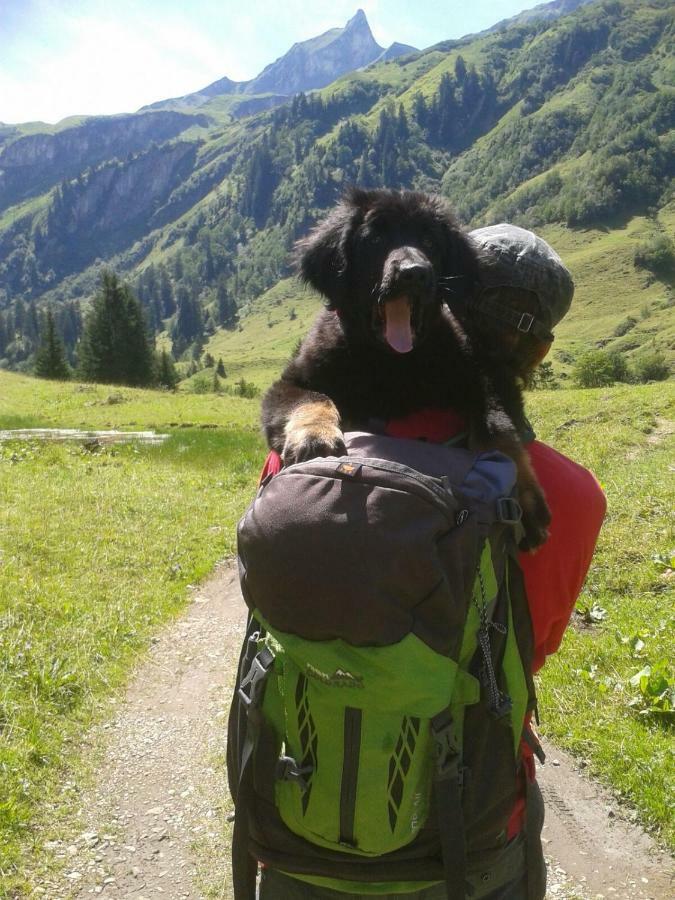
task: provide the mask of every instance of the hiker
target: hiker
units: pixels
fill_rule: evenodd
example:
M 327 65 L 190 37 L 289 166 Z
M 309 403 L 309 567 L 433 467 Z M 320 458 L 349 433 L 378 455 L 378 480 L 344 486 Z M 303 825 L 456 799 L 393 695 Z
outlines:
M 471 236 L 480 250 L 482 290 L 470 310 L 490 351 L 507 359 L 524 379 L 545 356 L 553 340 L 552 331 L 570 307 L 573 291 L 572 279 L 556 253 L 538 236 L 510 224 L 475 230 Z M 547 656 L 557 651 L 587 572 L 605 512 L 605 498 L 596 480 L 588 471 L 530 435 L 525 437 L 534 470 L 545 492 L 552 514 L 549 541 L 534 554 L 519 554 L 534 639 L 530 662 L 533 674 L 541 668 Z M 535 778 L 534 754 L 544 756 L 529 727 L 529 714 L 520 748 L 522 763 L 516 801 L 509 815 L 501 861 L 484 867 L 471 883 L 470 895 L 481 900 L 542 900 L 545 894 L 546 875 L 540 837 L 543 820 L 543 803 Z M 262 868 L 259 900 L 324 900 L 375 895 L 387 900 L 445 900 L 449 893 L 444 882 L 407 893 L 400 883 L 395 891 L 377 894 L 372 885 L 329 879 L 330 887 L 284 874 L 282 863 L 278 868 Z M 452 410 L 428 410 L 385 424 L 385 435 L 440 444 L 457 441 L 465 425 Z M 281 459 L 270 453 L 263 474 L 265 478 L 281 470 Z M 520 850 L 509 855 L 508 847 Z

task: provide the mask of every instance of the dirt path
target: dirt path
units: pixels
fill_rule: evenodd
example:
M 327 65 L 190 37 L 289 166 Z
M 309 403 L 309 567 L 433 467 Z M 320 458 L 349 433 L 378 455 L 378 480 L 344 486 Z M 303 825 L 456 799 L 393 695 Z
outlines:
M 146 661 L 139 668 L 124 702 L 106 729 L 106 749 L 96 787 L 83 799 L 80 838 L 71 846 L 58 848 L 68 865 L 59 880 L 38 886 L 35 893 L 54 900 L 95 896 L 148 900 L 162 895 L 167 898 L 231 898 L 228 859 L 229 828 L 223 826 L 228 807 L 223 771 L 227 697 L 234 675 L 245 612 L 233 566 L 225 566 L 195 592 L 189 612 L 158 638 Z M 540 777 L 547 803 L 547 822 L 544 833 L 549 861 L 549 897 L 567 900 L 666 900 L 674 895 L 668 872 L 669 861 L 642 831 L 623 820 L 611 796 L 576 772 L 570 759 L 555 748 L 547 747 L 549 762 Z

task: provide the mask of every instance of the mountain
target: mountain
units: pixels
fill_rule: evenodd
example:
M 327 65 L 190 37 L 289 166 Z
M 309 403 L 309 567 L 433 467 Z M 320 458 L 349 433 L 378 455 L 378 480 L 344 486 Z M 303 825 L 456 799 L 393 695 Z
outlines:
M 240 95 L 273 97 L 273 103 L 268 102 L 267 107 L 277 104 L 293 94 L 319 89 L 331 83 L 344 74 L 362 68 L 376 61 L 390 59 L 417 51 L 414 47 L 396 42 L 386 49 L 378 45 L 374 39 L 364 12 L 360 8 L 343 28 L 334 28 L 316 37 L 294 44 L 287 53 L 269 65 L 251 81 L 236 82 L 224 77 L 191 95 L 151 104 L 143 109 L 183 109 L 201 106 L 212 98 L 223 95 Z M 243 105 L 243 115 L 264 107 L 264 103 L 253 103 L 249 100 Z M 242 114 L 241 104 L 237 104 L 238 114 Z
M 489 33 L 502 30 L 517 25 L 524 25 L 536 21 L 550 21 L 572 13 L 580 7 L 596 1 L 594 0 L 552 0 L 552 2 L 543 3 L 509 18 L 502 20 L 489 28 L 483 33 Z
M 393 42 L 389 47 L 382 51 L 378 57 L 373 62 L 375 63 L 393 60 L 399 57 L 419 52 L 415 47 L 397 42 Z
M 190 355 L 207 340 L 230 348 L 255 340 L 270 351 L 246 350 L 263 373 L 280 348 L 289 350 L 316 301 L 289 280 L 289 249 L 350 183 L 441 191 L 468 226 L 507 220 L 542 231 L 578 269 L 577 302 L 561 330 L 555 360 L 564 370 L 584 345 L 602 343 L 635 356 L 649 346 L 673 356 L 675 329 L 672 313 L 675 207 L 673 202 L 675 99 L 673 76 L 675 13 L 669 0 L 598 0 L 552 20 L 526 22 L 362 66 L 315 92 L 301 92 L 279 104 L 277 94 L 221 93 L 215 85 L 198 105 L 178 110 L 151 110 L 128 117 L 74 120 L 48 128 L 38 125 L 0 127 L 0 365 L 30 368 L 42 314 L 49 303 L 74 361 L 82 319 L 104 266 L 111 266 L 135 285 L 160 344 Z M 300 58 L 289 53 L 259 76 L 274 73 L 300 71 Z M 312 51 L 319 53 L 349 33 L 350 25 L 318 37 Z M 365 33 L 357 13 L 350 32 Z M 262 101 L 278 104 L 272 110 L 255 108 Z M 246 114 L 234 104 L 251 103 Z
M 358 11 L 345 27 L 332 29 L 315 38 L 294 44 L 286 54 L 265 68 L 262 73 L 246 85 L 245 91 L 250 94 L 271 93 L 288 95 L 324 87 L 346 73 L 366 66 L 385 51 L 374 40 L 363 9 Z

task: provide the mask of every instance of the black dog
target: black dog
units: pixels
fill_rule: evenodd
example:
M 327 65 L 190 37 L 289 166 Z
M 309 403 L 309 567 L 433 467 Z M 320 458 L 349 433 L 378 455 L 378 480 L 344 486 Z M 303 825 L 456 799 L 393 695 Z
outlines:
M 324 295 L 328 303 L 280 377 L 263 399 L 263 424 L 269 446 L 279 452 L 286 464 L 318 456 L 344 454 L 343 430 L 371 429 L 374 421 L 385 421 L 428 408 L 452 408 L 464 414 L 469 422 L 471 447 L 479 450 L 500 449 L 516 461 L 526 535 L 523 546 L 534 548 L 546 539 L 550 514 L 518 434 L 525 422 L 520 386 L 512 373 L 481 351 L 478 335 L 472 334 L 470 320 L 452 315 L 445 301 L 469 297 L 477 284 L 477 261 L 471 245 L 440 198 L 419 193 L 353 189 L 324 221 L 297 245 L 301 277 Z

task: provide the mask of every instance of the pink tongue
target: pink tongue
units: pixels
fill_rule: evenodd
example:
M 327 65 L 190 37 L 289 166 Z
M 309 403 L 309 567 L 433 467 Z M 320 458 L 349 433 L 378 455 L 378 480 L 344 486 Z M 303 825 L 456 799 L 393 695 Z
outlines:
M 406 296 L 388 301 L 384 303 L 385 331 L 385 338 L 390 347 L 400 353 L 406 353 L 411 351 L 413 346 L 413 337 L 411 327 L 411 310 L 408 298 Z

